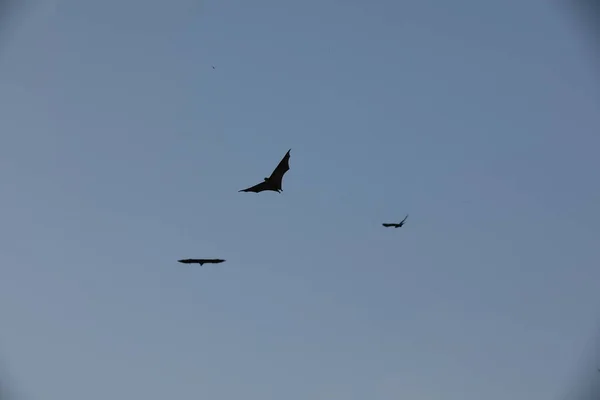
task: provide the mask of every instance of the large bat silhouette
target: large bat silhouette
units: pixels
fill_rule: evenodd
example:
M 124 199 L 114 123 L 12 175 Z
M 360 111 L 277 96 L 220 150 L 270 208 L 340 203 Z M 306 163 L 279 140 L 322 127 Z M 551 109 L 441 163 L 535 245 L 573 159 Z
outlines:
M 206 263 L 216 264 L 224 262 L 226 260 L 220 259 L 181 259 L 183 260 L 178 260 L 178 262 L 187 264 L 191 264 L 195 263 L 200 264 L 201 267 L 204 263 Z
M 281 194 L 282 190 L 282 182 L 284 174 L 290 169 L 289 164 L 290 153 L 291 149 L 290 148 L 278 165 L 272 173 L 269 178 L 264 178 L 264 181 L 258 184 L 248 188 L 238 191 L 241 192 L 251 192 L 258 193 L 264 191 L 275 191 Z
M 407 216 L 399 223 L 383 223 L 382 225 L 385 227 L 393 227 L 398 228 L 403 226 L 405 222 L 408 217 L 408 213 Z

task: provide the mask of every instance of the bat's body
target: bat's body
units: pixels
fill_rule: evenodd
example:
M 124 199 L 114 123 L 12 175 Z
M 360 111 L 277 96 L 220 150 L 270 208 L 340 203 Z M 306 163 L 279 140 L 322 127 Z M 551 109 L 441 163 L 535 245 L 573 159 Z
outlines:
M 272 173 L 269 178 L 264 178 L 264 181 L 258 184 L 248 188 L 238 191 L 241 192 L 251 192 L 258 193 L 264 191 L 275 191 L 281 194 L 282 190 L 282 182 L 284 174 L 290 169 L 289 164 L 290 153 L 291 149 L 290 148 L 278 165 Z
M 220 263 L 224 262 L 226 260 L 220 259 L 181 259 L 183 260 L 178 260 L 178 262 L 186 264 L 191 264 L 196 263 L 201 265 L 201 266 L 205 263 L 217 264 Z
M 408 217 L 408 213 L 407 216 L 399 223 L 383 223 L 382 225 L 385 227 L 391 227 L 398 228 L 403 226 L 405 222 Z

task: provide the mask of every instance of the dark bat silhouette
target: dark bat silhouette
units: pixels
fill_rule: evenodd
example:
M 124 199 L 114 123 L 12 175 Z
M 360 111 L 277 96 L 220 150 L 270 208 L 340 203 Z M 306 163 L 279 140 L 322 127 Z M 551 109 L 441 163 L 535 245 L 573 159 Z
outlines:
M 197 263 L 201 265 L 201 266 L 205 263 L 217 264 L 220 263 L 224 262 L 226 260 L 220 259 L 181 259 L 183 260 L 178 260 L 178 262 L 186 264 L 190 264 Z
M 393 227 L 398 228 L 403 226 L 405 222 L 408 217 L 408 213 L 407 216 L 399 223 L 383 223 L 382 225 L 385 227 Z
M 281 194 L 282 190 L 282 182 L 284 174 L 291 168 L 289 168 L 290 148 L 278 165 L 272 173 L 269 178 L 264 178 L 264 181 L 258 184 L 248 188 L 238 191 L 241 192 L 253 192 L 258 193 L 264 191 L 275 191 Z

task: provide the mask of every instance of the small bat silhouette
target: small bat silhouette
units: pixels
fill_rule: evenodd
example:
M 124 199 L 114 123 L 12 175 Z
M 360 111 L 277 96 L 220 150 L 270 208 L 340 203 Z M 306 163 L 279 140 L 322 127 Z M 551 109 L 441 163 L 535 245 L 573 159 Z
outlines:
M 278 165 L 272 173 L 269 178 L 264 178 L 264 181 L 258 184 L 248 188 L 238 191 L 241 192 L 251 192 L 258 193 L 264 191 L 275 191 L 281 194 L 282 190 L 282 182 L 284 174 L 290 169 L 289 164 L 290 153 L 291 149 L 290 148 Z
M 383 223 L 382 225 L 385 227 L 393 227 L 398 228 L 403 226 L 405 222 L 408 217 L 408 213 L 407 216 L 399 223 Z
M 224 262 L 226 260 L 220 259 L 181 259 L 183 260 L 178 260 L 178 262 L 186 264 L 198 263 L 202 266 L 205 262 L 206 263 L 216 264 Z

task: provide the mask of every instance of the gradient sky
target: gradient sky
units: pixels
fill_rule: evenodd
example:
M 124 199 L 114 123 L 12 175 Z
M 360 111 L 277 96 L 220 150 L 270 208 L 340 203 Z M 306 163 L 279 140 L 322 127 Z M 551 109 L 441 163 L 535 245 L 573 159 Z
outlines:
M 0 269 L 0 365 L 24 400 L 187 399 L 234 400 L 431 400 L 544 400 L 562 398 L 587 356 L 600 311 L 600 85 L 576 19 L 544 0 L 404 0 L 308 0 L 291 2 L 272 0 L 61 0 L 28 6 L 0 53 Z M 291 147 L 291 158 L 282 193 L 237 193 L 241 189 L 261 181 Z M 187 266 L 175 261 L 187 257 L 220 257 L 228 262 L 215 266 Z M 384 229 L 380 223 L 399 219 L 411 214 L 403 229 Z

